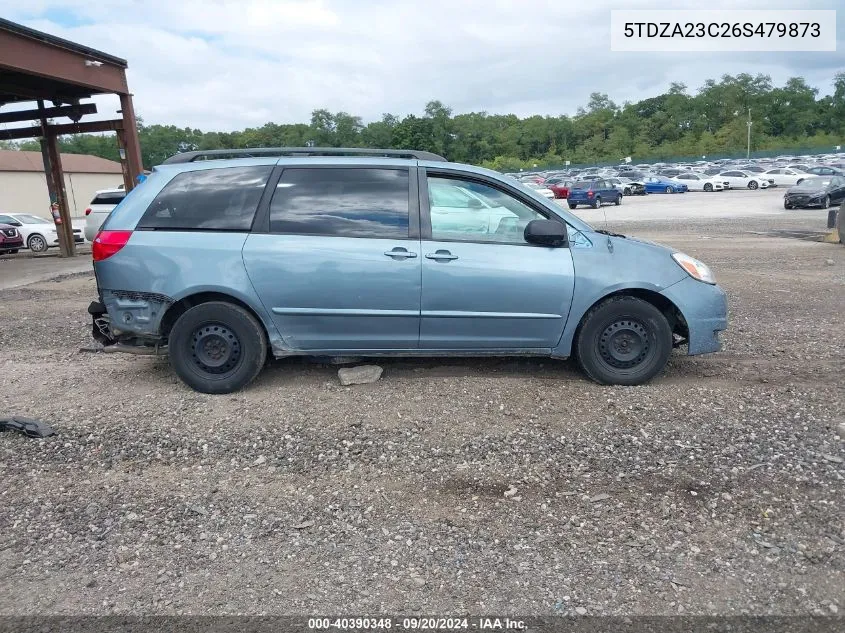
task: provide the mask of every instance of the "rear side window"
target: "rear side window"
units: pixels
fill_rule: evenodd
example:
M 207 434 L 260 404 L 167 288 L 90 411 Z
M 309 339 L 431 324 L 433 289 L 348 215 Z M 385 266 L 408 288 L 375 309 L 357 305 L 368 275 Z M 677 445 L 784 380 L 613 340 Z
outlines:
M 205 230 L 219 230 L 246 231 L 250 230 L 257 206 L 272 170 L 272 166 L 251 166 L 246 167 L 222 168 L 184 172 L 174 177 L 161 191 L 147 210 L 138 225 L 138 229 Z
M 97 194 L 91 202 L 90 204 L 118 205 L 124 198 L 126 194 L 122 193 L 105 193 Z
M 270 207 L 270 231 L 276 233 L 375 238 L 409 238 L 409 177 L 408 170 L 367 168 L 293 168 L 284 170 L 276 188 Z

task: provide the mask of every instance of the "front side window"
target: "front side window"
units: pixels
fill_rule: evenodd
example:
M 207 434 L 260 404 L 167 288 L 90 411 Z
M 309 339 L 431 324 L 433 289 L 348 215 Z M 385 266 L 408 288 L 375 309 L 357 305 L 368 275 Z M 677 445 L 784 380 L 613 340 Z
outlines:
M 524 228 L 531 220 L 542 219 L 546 216 L 504 191 L 479 182 L 446 177 L 428 177 L 428 189 L 433 240 L 524 244 Z
M 273 166 L 251 166 L 249 167 L 221 168 L 183 172 L 174 177 L 161 191 L 147 210 L 138 225 L 139 229 L 178 230 L 216 230 L 249 231 L 260 199 Z
M 270 232 L 277 233 L 369 238 L 400 239 L 409 237 L 409 176 L 407 170 L 370 168 L 291 168 L 284 170 L 275 190 L 270 207 Z

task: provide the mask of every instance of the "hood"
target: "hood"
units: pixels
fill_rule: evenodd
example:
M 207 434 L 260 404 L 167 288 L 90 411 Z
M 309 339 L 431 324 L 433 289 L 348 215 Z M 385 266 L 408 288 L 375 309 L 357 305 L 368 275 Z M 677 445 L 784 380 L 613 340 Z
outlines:
M 825 187 L 819 187 L 810 189 L 808 188 L 802 188 L 799 186 L 794 186 L 787 189 L 787 194 L 800 195 L 824 195 L 827 190 Z

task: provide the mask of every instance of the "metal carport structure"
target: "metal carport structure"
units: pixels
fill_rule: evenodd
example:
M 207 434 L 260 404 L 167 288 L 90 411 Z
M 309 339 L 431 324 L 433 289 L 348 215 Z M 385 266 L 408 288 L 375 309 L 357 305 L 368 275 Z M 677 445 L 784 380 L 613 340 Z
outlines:
M 0 141 L 40 137 L 50 200 L 57 205 L 61 223 L 57 222 L 62 256 L 75 255 L 71 224 L 57 139 L 60 135 L 76 133 L 115 131 L 121 155 L 125 190 L 132 190 L 137 176 L 143 172 L 133 104 L 126 78 L 127 61 L 89 47 L 31 29 L 0 18 L 0 124 L 31 121 L 38 123 L 30 127 L 0 129 Z M 96 104 L 80 102 L 97 94 L 116 94 L 120 100 L 120 119 L 81 122 L 83 116 L 96 113 Z M 2 111 L 3 106 L 21 102 L 36 102 L 36 107 L 30 109 Z M 66 117 L 71 122 L 58 124 L 47 120 Z

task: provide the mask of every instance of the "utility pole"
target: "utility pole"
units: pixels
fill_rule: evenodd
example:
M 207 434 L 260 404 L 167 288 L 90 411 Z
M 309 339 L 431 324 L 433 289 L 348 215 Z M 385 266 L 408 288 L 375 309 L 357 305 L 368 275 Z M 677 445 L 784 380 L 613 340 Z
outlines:
M 750 154 L 751 132 L 752 123 L 751 118 L 751 108 L 748 109 L 747 132 L 747 160 L 750 159 Z

